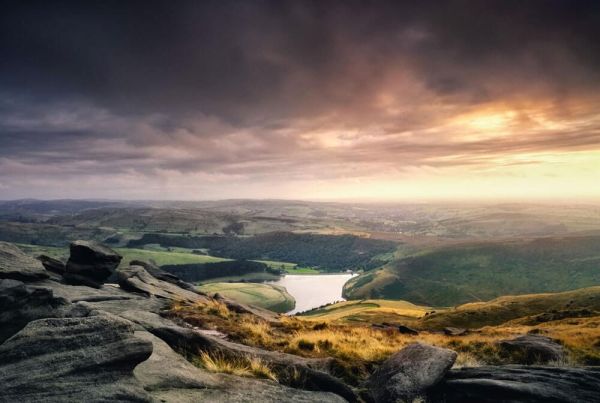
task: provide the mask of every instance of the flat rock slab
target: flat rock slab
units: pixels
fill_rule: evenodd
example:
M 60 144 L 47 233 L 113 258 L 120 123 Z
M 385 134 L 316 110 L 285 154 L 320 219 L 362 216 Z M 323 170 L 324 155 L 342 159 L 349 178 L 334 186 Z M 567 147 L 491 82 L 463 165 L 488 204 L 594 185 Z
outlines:
M 446 373 L 453 365 L 457 355 L 454 351 L 420 343 L 413 343 L 393 355 L 380 366 L 373 374 L 368 382 L 369 393 L 375 402 L 411 401 L 424 394 L 441 381 Z
M 27 282 L 45 279 L 50 276 L 43 266 L 41 262 L 29 256 L 14 245 L 4 242 L 0 242 L 0 279 L 13 279 Z
M 99 401 L 136 402 L 148 402 L 150 398 L 133 375 L 134 368 L 141 362 L 149 358 L 152 352 L 152 343 L 135 337 L 133 333 L 133 326 L 130 322 L 109 314 L 80 318 L 42 319 L 31 322 L 21 331 L 0 345 L 0 402 L 95 402 Z
M 540 366 L 488 366 L 472 368 L 462 368 L 449 371 L 444 381 L 437 387 L 433 401 L 443 401 L 448 403 L 459 402 L 530 402 L 534 403 L 557 402 L 598 402 L 600 398 L 600 367 L 586 367 L 576 368 Z

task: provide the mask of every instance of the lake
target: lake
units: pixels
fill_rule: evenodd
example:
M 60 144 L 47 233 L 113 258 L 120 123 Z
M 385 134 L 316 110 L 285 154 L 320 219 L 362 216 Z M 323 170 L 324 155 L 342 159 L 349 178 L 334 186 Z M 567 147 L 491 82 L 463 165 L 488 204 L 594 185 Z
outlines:
M 312 309 L 331 302 L 339 301 L 343 301 L 342 292 L 343 285 L 356 274 L 331 274 L 309 275 L 289 275 L 289 274 L 276 281 L 270 281 L 269 284 L 273 284 L 285 287 L 289 293 L 296 299 L 296 305 L 294 310 L 287 313 L 292 314 Z

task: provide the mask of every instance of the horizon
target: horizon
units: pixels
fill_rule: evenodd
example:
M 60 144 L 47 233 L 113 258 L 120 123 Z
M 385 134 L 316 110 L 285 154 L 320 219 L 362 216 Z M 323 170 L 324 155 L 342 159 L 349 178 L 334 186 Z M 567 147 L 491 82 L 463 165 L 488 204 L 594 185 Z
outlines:
M 234 198 L 212 199 L 129 199 L 107 198 L 28 198 L 6 199 L 0 197 L 0 203 L 21 202 L 31 201 L 36 202 L 103 202 L 126 203 L 211 203 L 238 202 L 261 202 L 292 203 L 308 203 L 374 205 L 430 205 L 434 206 L 446 205 L 451 206 L 488 205 L 492 206 L 511 205 L 535 205 L 562 206 L 572 205 L 591 206 L 600 205 L 600 198 L 596 198 L 572 200 L 568 198 L 534 199 L 493 198 L 443 199 L 394 199 L 356 198 L 322 199 L 266 198 Z
M 326 3 L 281 1 L 145 3 L 110 1 L 100 3 L 25 1 L 8 3 L 0 20 L 0 200 L 26 199 L 191 200 L 258 199 L 393 202 L 570 202 L 593 203 L 600 201 L 600 43 L 600 3 L 591 1 L 478 2 L 465 0 L 436 3 L 335 1 Z

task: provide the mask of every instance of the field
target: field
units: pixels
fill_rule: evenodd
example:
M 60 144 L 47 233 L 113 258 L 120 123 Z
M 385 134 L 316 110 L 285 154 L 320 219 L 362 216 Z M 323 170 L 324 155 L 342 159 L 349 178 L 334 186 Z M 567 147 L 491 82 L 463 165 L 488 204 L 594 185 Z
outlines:
M 295 299 L 282 287 L 267 284 L 249 283 L 210 283 L 198 286 L 199 290 L 211 295 L 217 293 L 241 303 L 246 304 L 253 305 L 277 312 L 282 313 L 292 310 L 295 305 Z
M 269 273 L 266 272 L 262 273 L 250 273 L 239 275 L 225 276 L 205 279 L 196 283 L 200 285 L 211 283 L 254 283 L 268 281 L 276 281 L 282 278 L 278 275 L 276 275 Z
M 268 266 L 274 269 L 283 269 L 286 273 L 293 274 L 317 274 L 321 272 L 319 270 L 307 267 L 299 267 L 297 264 L 293 263 L 277 261 L 267 260 L 255 260 L 255 261 L 266 264 Z

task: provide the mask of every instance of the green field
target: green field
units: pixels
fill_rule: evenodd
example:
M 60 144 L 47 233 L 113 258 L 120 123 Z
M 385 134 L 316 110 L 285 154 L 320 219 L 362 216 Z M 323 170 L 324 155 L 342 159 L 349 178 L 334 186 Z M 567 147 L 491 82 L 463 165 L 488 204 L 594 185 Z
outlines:
M 282 287 L 273 285 L 252 283 L 209 283 L 198 287 L 199 290 L 208 294 L 212 294 L 217 293 L 241 303 L 261 307 L 275 312 L 284 313 L 293 309 L 295 305 L 295 299 Z
M 281 277 L 277 275 L 264 272 L 266 273 L 249 273 L 241 275 L 233 276 L 228 276 L 212 278 L 202 280 L 197 283 L 200 285 L 211 283 L 228 283 L 251 282 L 276 281 L 280 279 Z
M 298 267 L 298 265 L 294 263 L 285 262 L 269 260 L 255 260 L 255 261 L 266 264 L 268 266 L 275 269 L 283 269 L 286 273 L 293 274 L 318 274 L 321 272 L 316 269 L 305 267 Z

